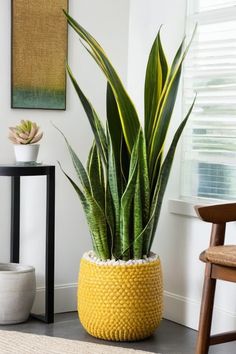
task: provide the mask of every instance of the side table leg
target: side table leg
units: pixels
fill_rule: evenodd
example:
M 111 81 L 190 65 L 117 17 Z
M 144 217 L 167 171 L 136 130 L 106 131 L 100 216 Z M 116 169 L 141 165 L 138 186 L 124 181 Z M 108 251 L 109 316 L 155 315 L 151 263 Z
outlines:
M 15 177 L 11 177 L 11 229 L 10 250 L 10 262 L 17 263 L 19 263 L 19 259 L 20 237 L 20 177 L 18 176 L 13 176 Z
M 45 305 L 46 309 L 45 314 L 45 321 L 48 323 L 54 323 L 54 256 L 55 250 L 54 252 L 55 242 L 55 166 L 50 166 L 50 172 L 47 176 L 47 189 L 46 212 L 46 276 L 45 283 L 46 281 L 45 289 L 46 287 L 45 300 Z

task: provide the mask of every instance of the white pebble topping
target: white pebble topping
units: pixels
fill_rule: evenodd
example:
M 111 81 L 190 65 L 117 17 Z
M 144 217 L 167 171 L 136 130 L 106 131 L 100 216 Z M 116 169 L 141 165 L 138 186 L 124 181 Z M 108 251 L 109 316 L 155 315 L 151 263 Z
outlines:
M 84 252 L 83 258 L 99 265 L 113 265 L 117 266 L 122 265 L 130 265 L 143 264 L 147 263 L 152 262 L 158 259 L 159 257 L 155 254 L 151 252 L 150 257 L 143 256 L 145 257 L 142 259 L 131 259 L 127 261 L 121 260 L 109 259 L 104 261 L 97 258 L 94 252 L 95 251 L 89 251 L 85 253 Z

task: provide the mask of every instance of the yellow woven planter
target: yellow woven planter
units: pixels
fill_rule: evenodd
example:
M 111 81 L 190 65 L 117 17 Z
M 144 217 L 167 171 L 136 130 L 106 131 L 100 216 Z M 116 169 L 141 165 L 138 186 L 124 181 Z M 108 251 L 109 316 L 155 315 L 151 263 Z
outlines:
M 86 258 L 82 258 L 79 277 L 78 294 L 78 310 L 81 323 L 87 332 L 96 337 L 107 340 L 122 341 L 131 341 L 143 339 L 151 335 L 160 323 L 162 317 L 163 307 L 163 289 L 161 267 L 159 258 L 153 260 L 145 263 L 116 265 L 92 262 L 87 256 Z

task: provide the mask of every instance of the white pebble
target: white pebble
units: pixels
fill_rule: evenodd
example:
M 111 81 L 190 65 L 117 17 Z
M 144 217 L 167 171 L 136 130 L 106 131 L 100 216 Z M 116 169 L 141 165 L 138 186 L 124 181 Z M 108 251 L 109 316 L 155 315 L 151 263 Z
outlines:
M 156 260 L 160 257 L 156 255 L 157 254 L 151 253 L 150 257 L 148 257 L 145 255 L 143 259 L 139 259 L 137 260 L 131 259 L 127 261 L 121 260 L 110 259 L 103 261 L 105 260 L 101 260 L 95 255 L 94 251 L 89 251 L 85 253 L 84 252 L 83 258 L 88 260 L 99 265 L 107 265 L 105 266 L 112 265 L 118 266 L 120 265 L 124 265 L 122 266 L 128 265 L 143 264 L 155 261 Z

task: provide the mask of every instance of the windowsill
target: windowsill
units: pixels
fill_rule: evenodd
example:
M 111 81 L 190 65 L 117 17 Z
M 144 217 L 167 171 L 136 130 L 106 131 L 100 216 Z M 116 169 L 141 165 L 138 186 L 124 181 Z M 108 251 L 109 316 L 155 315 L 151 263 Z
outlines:
M 202 198 L 198 198 L 190 199 L 184 198 L 174 199 L 174 198 L 168 200 L 168 210 L 170 213 L 180 215 L 192 217 L 197 217 L 194 207 L 196 205 L 202 205 L 202 206 L 206 205 L 217 204 L 226 203 L 230 203 L 230 201 L 220 200 L 215 199 L 215 200 L 208 199 Z
M 195 202 L 192 202 L 180 199 L 169 199 L 168 204 L 168 211 L 173 214 L 175 214 L 193 217 L 197 217 L 195 212 L 194 209 Z

